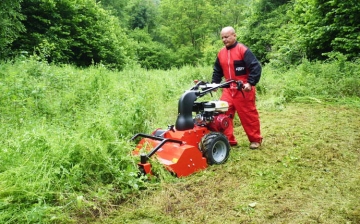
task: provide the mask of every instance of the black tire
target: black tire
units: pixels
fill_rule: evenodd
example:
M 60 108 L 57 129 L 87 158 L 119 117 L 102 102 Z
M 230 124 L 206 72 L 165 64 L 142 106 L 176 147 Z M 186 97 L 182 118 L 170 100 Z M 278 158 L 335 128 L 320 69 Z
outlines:
M 201 142 L 200 144 L 200 148 L 204 155 L 207 160 L 208 165 L 218 164 L 222 164 L 226 162 L 229 156 L 230 152 L 230 145 L 227 138 L 222 133 L 216 132 L 211 132 L 203 137 Z

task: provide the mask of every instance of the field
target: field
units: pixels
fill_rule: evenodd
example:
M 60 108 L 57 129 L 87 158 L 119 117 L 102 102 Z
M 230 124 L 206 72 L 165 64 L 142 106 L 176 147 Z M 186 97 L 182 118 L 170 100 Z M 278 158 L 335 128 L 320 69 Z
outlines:
M 281 110 L 266 110 L 262 108 L 260 100 L 259 108 L 261 117 L 264 140 L 261 150 L 248 150 L 248 143 L 241 128 L 236 131 L 242 145 L 232 148 L 230 160 L 225 164 L 220 166 L 213 166 L 203 172 L 181 179 L 172 179 L 142 193 L 140 198 L 132 199 L 121 205 L 112 216 L 98 223 L 326 223 L 330 224 L 345 223 L 360 223 L 360 118 L 360 107 L 350 107 L 338 104 L 314 103 L 298 103 L 288 104 Z
M 32 59 L 19 59 L 11 62 L 0 63 L 0 135 L 0 223 L 221 223 L 360 223 L 360 217 L 360 157 L 360 98 L 359 61 L 349 62 L 338 60 L 325 63 L 304 61 L 300 65 L 287 69 L 265 65 L 261 82 L 257 85 L 258 95 L 257 103 L 260 114 L 264 142 L 260 150 L 248 150 L 248 142 L 238 121 L 236 130 L 239 146 L 232 148 L 228 163 L 218 166 L 212 166 L 205 170 L 185 178 L 174 178 L 158 164 L 153 165 L 159 177 L 149 182 L 137 177 L 137 159 L 130 155 L 135 145 L 128 140 L 135 133 L 142 132 L 147 133 L 175 122 L 179 96 L 192 85 L 195 79 L 209 81 L 212 67 L 188 67 L 166 70 L 145 70 L 138 67 L 130 67 L 123 71 L 111 71 L 100 65 L 81 69 L 68 65 L 56 66 Z M 220 90 L 212 97 L 219 98 Z

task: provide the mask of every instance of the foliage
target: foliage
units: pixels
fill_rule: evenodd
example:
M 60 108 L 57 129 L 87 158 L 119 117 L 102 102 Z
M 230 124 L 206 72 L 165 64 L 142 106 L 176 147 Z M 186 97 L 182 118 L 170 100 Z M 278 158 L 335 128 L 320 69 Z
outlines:
M 102 1 L 97 1 L 97 4 L 101 4 L 103 8 L 109 11 L 118 18 L 121 25 L 121 27 L 125 27 L 127 23 L 127 16 L 128 16 L 125 9 L 129 1 L 127 0 L 100 0 Z
M 2 147 L 0 153 L 0 222 L 9 223 L 82 223 L 106 216 L 128 200 L 134 201 L 140 192 L 146 195 L 161 195 L 150 202 L 152 207 L 139 207 L 119 218 L 123 222 L 135 221 L 139 217 L 157 222 L 218 222 L 224 208 L 236 221 L 251 222 L 334 222 L 360 222 L 359 202 L 350 194 L 358 192 L 358 170 L 351 169 L 356 161 L 358 138 L 353 137 L 358 125 L 356 118 L 359 112 L 360 82 L 357 74 L 360 68 L 359 53 L 359 2 L 354 0 L 343 2 L 334 0 L 256 1 L 225 0 L 175 1 L 158 1 L 68 0 L 60 1 L 46 0 L 10 1 L 1 1 L 0 18 L 0 58 L 9 61 L 0 63 L 0 130 Z M 218 167 L 211 167 L 205 172 L 189 178 L 190 182 L 170 178 L 154 160 L 154 167 L 164 185 L 158 183 L 158 179 L 148 183 L 137 177 L 137 159 L 129 155 L 135 144 L 127 141 L 134 133 L 151 131 L 155 128 L 165 128 L 176 119 L 178 97 L 197 80 L 211 81 L 212 64 L 222 44 L 218 36 L 221 28 L 229 25 L 236 27 L 239 40 L 249 46 L 265 65 L 261 81 L 257 86 L 259 109 L 266 119 L 263 126 L 269 143 L 263 143 L 271 149 L 254 156 L 252 152 L 234 151 L 235 158 L 223 166 L 230 179 L 221 175 L 213 181 Z M 187 208 L 184 192 L 192 194 L 191 200 L 196 210 Z M 247 206 L 256 199 L 265 204 L 258 207 Z M 10 61 L 10 49 L 22 56 Z M 236 189 L 244 190 L 245 199 L 240 197 Z M 239 176 L 245 185 L 232 187 L 234 183 L 238 184 Z M 286 200 L 293 192 L 302 194 Z M 106 68 L 125 69 L 119 73 Z M 345 173 L 349 181 L 341 185 Z M 309 214 L 305 219 L 293 214 L 302 214 Z M 88 68 L 73 68 L 67 63 Z M 263 165 L 254 169 L 253 162 Z M 317 206 L 308 209 L 314 200 Z M 314 167 L 325 172 L 316 173 Z M 329 196 L 327 192 L 341 192 Z M 235 134 L 243 136 L 238 128 Z M 161 205 L 157 208 L 152 206 L 157 203 Z M 201 64 L 205 67 L 194 67 Z
M 289 19 L 286 15 L 289 5 L 287 1 L 267 1 L 263 0 L 259 1 L 257 5 L 253 15 L 251 15 L 248 26 L 248 32 L 244 36 L 243 42 L 248 45 L 261 62 L 264 63 L 269 62 L 270 59 L 268 55 L 271 52 L 275 50 L 273 45 L 280 42 L 280 47 L 286 47 L 282 44 L 288 44 L 288 37 L 284 35 L 288 34 L 281 28 L 288 23 Z M 281 56 L 285 56 L 286 52 L 282 52 Z
M 275 66 L 288 68 L 300 64 L 303 58 L 310 60 L 326 60 L 329 53 L 340 53 L 346 56 L 347 60 L 356 60 L 359 56 L 359 18 L 356 14 L 359 10 L 359 2 L 355 0 L 345 2 L 330 0 L 297 0 L 293 1 L 275 0 L 244 1 L 234 0 L 219 1 L 211 0 L 192 1 L 184 0 L 175 1 L 141 0 L 120 1 L 106 0 L 102 1 L 82 0 L 72 0 L 60 1 L 44 0 L 38 1 L 31 0 L 13 2 L 3 1 L 4 8 L 2 15 L 2 35 L 0 39 L 2 50 L 1 59 L 9 59 L 10 48 L 12 55 L 38 55 L 40 59 L 57 63 L 69 63 L 81 66 L 87 66 L 100 63 L 112 68 L 124 68 L 127 64 L 137 63 L 146 68 L 159 68 L 180 67 L 186 65 L 212 65 L 217 52 L 222 45 L 219 41 L 219 33 L 222 27 L 231 25 L 236 29 L 238 40 L 249 47 L 263 64 L 270 62 Z M 143 34 L 151 37 L 143 41 L 133 36 L 139 34 L 138 30 L 142 30 Z M 136 43 L 129 41 L 129 37 L 135 38 Z M 24 17 L 28 18 L 21 22 Z
M 345 2 L 337 1 L 324 0 L 310 1 L 300 0 L 295 2 L 294 8 L 297 15 L 304 15 L 300 17 L 293 21 L 301 27 L 299 34 L 304 36 L 304 42 L 307 52 L 307 57 L 310 59 L 325 59 L 323 53 L 327 53 L 332 51 L 336 51 L 346 55 L 351 59 L 359 57 L 359 49 L 360 43 L 358 37 L 360 32 L 358 12 L 360 8 L 360 3 L 357 1 L 349 1 Z
M 292 2 L 284 1 L 260 1 L 251 17 L 247 29 L 249 30 L 244 37 L 244 42 L 250 46 L 262 62 L 274 61 L 280 65 L 289 67 L 300 63 L 303 57 L 312 60 L 317 59 L 324 60 L 328 57 L 323 53 L 338 52 L 346 55 L 349 60 L 353 60 L 359 57 L 359 22 L 356 14 L 360 6 L 358 1 L 348 1 L 345 3 L 338 1 L 329 1 L 297 0 Z
M 151 69 L 163 69 L 165 70 L 175 66 L 174 59 L 175 58 L 174 53 L 163 44 L 153 40 L 149 33 L 142 29 L 135 29 L 129 33 L 129 37 L 133 38 L 137 43 L 134 47 L 136 56 L 138 62 L 142 68 Z
M 326 13 L 326 21 L 329 27 L 329 29 L 334 30 L 336 34 L 333 38 L 331 42 L 331 46 L 334 51 L 347 55 L 349 59 L 359 58 L 360 44 L 360 18 L 358 15 L 360 8 L 360 2 L 355 0 L 351 1 L 342 2 L 338 1 L 329 1 L 324 5 L 328 5 L 332 8 Z M 319 5 L 323 5 L 320 1 Z
M 28 18 L 24 23 L 27 33 L 13 43 L 13 50 L 27 51 L 30 54 L 34 53 L 49 62 L 62 63 L 69 63 L 81 66 L 87 66 L 101 63 L 113 68 L 117 68 L 122 69 L 129 61 L 132 56 L 130 46 L 124 33 L 119 26 L 118 20 L 92 1 L 88 0 L 73 1 L 75 0 L 59 1 L 54 2 L 48 0 L 36 1 L 30 0 L 22 2 L 22 13 Z
M 150 33 L 153 29 L 155 29 L 157 18 L 157 11 L 158 7 L 155 0 L 134 0 L 133 1 L 129 1 L 126 8 L 127 15 L 129 15 L 128 24 L 130 30 L 136 29 L 137 28 L 142 29 L 146 28 Z
M 19 36 L 22 31 L 24 31 L 24 27 L 21 22 L 25 17 L 20 13 L 20 4 L 23 0 L 4 0 L 0 2 L 0 60 L 4 60 L 8 57 L 10 53 L 10 49 L 9 47 L 14 40 Z
M 160 25 L 158 33 L 158 38 L 168 46 L 173 49 L 175 55 L 174 66 L 206 64 L 213 64 L 217 53 L 221 46 L 215 50 L 211 47 L 219 38 L 219 32 L 223 26 L 234 25 L 244 18 L 242 12 L 246 2 L 240 2 L 231 0 L 227 1 L 189 1 L 184 0 L 180 1 L 161 1 L 159 8 L 160 14 Z M 223 8 L 229 7 L 232 4 L 231 10 L 223 10 Z M 209 53 L 211 53 L 211 60 L 209 60 Z
M 56 66 L 33 59 L 21 58 L 15 61 L 0 64 L 0 119 L 2 124 L 0 128 L 1 137 L 0 166 L 0 209 L 0 223 L 47 223 L 51 222 L 62 223 L 76 222 L 77 219 L 92 219 L 106 214 L 132 195 L 137 195 L 140 189 L 147 187 L 143 180 L 137 177 L 137 163 L 139 158 L 130 156 L 134 143 L 128 141 L 136 133 L 149 133 L 154 127 L 166 128 L 168 124 L 173 124 L 176 117 L 178 96 L 192 84 L 192 80 L 199 78 L 204 71 L 203 68 L 184 67 L 182 71 L 171 69 L 165 71 L 155 70 L 151 72 L 137 67 L 133 67 L 121 72 L 110 71 L 102 66 L 93 66 L 86 69 L 77 69 L 69 65 Z
M 0 205 L 2 212 L 0 216 L 1 223 L 22 223 L 53 222 L 68 223 L 80 214 L 91 217 L 99 216 L 106 210 L 126 199 L 127 195 L 135 193 L 145 184 L 137 176 L 137 167 L 134 160 L 129 154 L 133 147 L 127 140 L 132 133 L 148 131 L 149 117 L 154 117 L 155 110 L 150 110 L 148 94 L 138 92 L 142 89 L 135 88 L 143 77 L 129 79 L 134 73 L 129 73 L 120 77 L 118 73 L 110 72 L 102 67 L 94 67 L 84 70 L 75 69 L 69 66 L 55 67 L 33 60 L 21 60 L 13 63 L 1 64 L 0 86 L 2 94 L 0 99 L 2 147 L 0 155 L 2 163 L 0 165 Z
M 160 178 L 148 184 L 137 178 L 137 163 L 138 159 L 129 155 L 135 144 L 128 141 L 133 134 L 141 132 L 148 133 L 156 128 L 164 128 L 174 123 L 177 115 L 177 102 L 183 91 L 191 87 L 194 79 L 211 81 L 211 67 L 199 67 L 185 66 L 180 69 L 156 70 L 147 70 L 136 67 L 129 67 L 121 72 L 110 71 L 102 66 L 93 66 L 86 69 L 77 69 L 71 66 L 56 66 L 30 59 L 19 59 L 15 61 L 0 64 L 0 108 L 1 132 L 0 173 L 0 218 L 1 222 L 14 223 L 24 222 L 33 223 L 40 222 L 44 223 L 53 222 L 59 223 L 80 222 L 106 216 L 118 206 L 131 198 L 136 197 L 147 188 L 155 190 L 159 187 L 158 180 L 168 183 L 175 180 L 165 173 L 159 164 L 154 166 Z M 257 86 L 259 97 L 257 102 L 263 114 L 267 111 L 284 111 L 289 102 L 323 103 L 328 102 L 351 105 L 359 109 L 360 85 L 357 75 L 360 66 L 358 61 L 350 63 L 343 54 L 329 55 L 332 59 L 325 63 L 304 60 L 302 64 L 284 72 L 272 67 L 271 63 L 264 67 L 264 75 Z M 300 150 L 284 158 L 282 164 L 291 165 L 294 158 L 300 156 Z M 272 171 L 267 168 L 259 171 L 266 176 Z M 348 216 L 357 219 L 356 212 L 351 213 L 349 207 Z M 271 183 L 266 181 L 260 183 L 267 186 Z M 291 180 L 286 178 L 279 181 Z M 215 98 L 220 96 L 214 93 Z M 274 141 L 280 144 L 279 140 Z
M 257 87 L 261 94 L 265 94 L 266 98 L 276 106 L 274 107 L 282 107 L 284 103 L 293 102 L 317 102 L 340 101 L 343 99 L 360 96 L 360 83 L 356 73 L 360 66 L 359 61 L 353 62 L 346 61 L 346 57 L 340 54 L 330 56 L 332 59 L 325 62 L 311 62 L 305 59 L 299 65 L 287 70 L 278 69 L 277 63 L 274 67 L 271 62 L 264 68 L 262 80 Z M 273 80 L 281 80 L 281 81 L 276 82 Z
M 269 31 L 270 33 L 266 35 L 272 37 L 268 39 L 269 47 L 268 46 L 269 51 L 265 52 L 266 61 L 271 62 L 272 66 L 275 66 L 279 69 L 286 69 L 300 64 L 305 57 L 306 59 L 306 47 L 304 43 L 304 37 L 298 34 L 299 26 L 293 22 L 299 15 L 293 12 L 291 5 L 287 4 L 281 6 L 273 12 L 274 18 L 275 24 L 278 24 L 279 27 L 272 27 Z M 282 18 L 275 18 L 275 15 L 280 13 L 284 15 Z
M 162 35 L 168 38 L 171 42 L 172 46 L 192 46 L 196 50 L 200 49 L 205 38 L 205 34 L 209 31 L 208 23 L 212 9 L 210 4 L 203 0 L 199 1 L 187 1 L 183 0 L 177 1 L 168 1 L 166 0 L 161 2 L 160 9 L 162 21 L 161 20 L 162 28 Z

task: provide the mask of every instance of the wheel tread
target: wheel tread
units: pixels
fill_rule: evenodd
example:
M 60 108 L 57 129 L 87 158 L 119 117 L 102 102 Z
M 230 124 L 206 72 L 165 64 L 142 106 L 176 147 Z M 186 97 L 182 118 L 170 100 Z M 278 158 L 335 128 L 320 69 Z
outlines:
M 230 146 L 230 145 L 227 139 L 222 133 L 216 132 L 210 132 L 210 133 L 204 136 L 200 144 L 200 148 L 204 155 L 207 159 L 207 163 L 210 165 L 217 164 L 222 164 L 226 162 L 229 156 Z M 212 154 L 212 148 L 215 143 L 213 142 L 217 140 L 215 139 L 218 139 L 225 142 L 226 144 L 226 148 L 227 150 L 225 158 L 220 162 L 215 161 Z

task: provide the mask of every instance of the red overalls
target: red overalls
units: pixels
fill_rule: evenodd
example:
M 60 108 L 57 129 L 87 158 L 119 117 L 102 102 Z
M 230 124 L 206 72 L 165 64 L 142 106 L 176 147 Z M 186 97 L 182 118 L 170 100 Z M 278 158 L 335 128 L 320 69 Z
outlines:
M 236 145 L 237 142 L 233 133 L 233 119 L 236 111 L 246 134 L 250 142 L 257 142 L 261 143 L 262 139 L 260 131 L 260 126 L 259 115 L 255 103 L 255 98 L 256 90 L 255 86 L 252 86 L 252 90 L 248 92 L 243 91 L 244 97 L 240 91 L 228 88 L 224 88 L 222 93 L 221 100 L 227 101 L 229 104 L 229 109 L 227 113 L 231 119 L 229 126 L 224 132 L 228 139 L 231 145 Z M 247 49 L 243 44 L 237 44 L 237 46 L 230 49 L 224 48 L 219 51 L 218 58 L 226 81 L 231 80 L 241 80 L 243 83 L 247 83 L 249 72 L 244 61 L 244 55 Z

